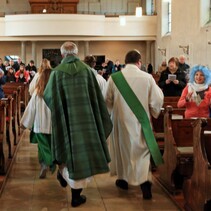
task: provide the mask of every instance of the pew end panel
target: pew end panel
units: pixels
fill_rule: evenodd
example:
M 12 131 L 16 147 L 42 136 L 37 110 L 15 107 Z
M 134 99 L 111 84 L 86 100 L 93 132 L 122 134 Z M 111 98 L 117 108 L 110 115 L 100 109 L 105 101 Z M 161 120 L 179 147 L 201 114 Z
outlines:
M 193 133 L 193 128 L 192 124 L 194 120 L 190 119 L 176 119 L 172 118 L 174 110 L 172 106 L 167 106 L 164 116 L 164 155 L 163 153 L 164 164 L 158 167 L 159 177 L 160 182 L 166 187 L 168 191 L 174 194 L 182 191 L 182 186 L 184 179 L 191 177 L 193 166 L 193 142 L 192 140 L 193 136 L 192 131 Z
M 0 100 L 0 174 L 3 175 L 5 174 L 8 168 L 10 163 L 9 154 L 9 147 L 7 143 L 6 130 L 6 110 L 7 106 L 8 106 L 6 101 L 4 101 Z
M 16 105 L 17 109 L 17 118 L 18 136 L 20 136 L 20 127 L 21 111 L 21 101 L 22 97 L 21 99 L 22 93 L 23 92 L 22 89 L 23 89 L 19 84 L 18 86 L 15 82 L 13 83 L 6 83 L 6 84 L 2 86 L 5 94 L 8 95 L 12 94 L 13 96 L 14 92 L 17 92 L 17 101 Z
M 5 95 L 5 97 L 7 97 L 11 94 L 13 98 L 12 109 L 12 128 L 14 137 L 14 141 L 15 145 L 17 145 L 20 137 L 19 136 L 18 119 L 18 91 L 16 90 L 12 91 L 12 90 L 5 89 L 4 91 Z
M 14 154 L 15 150 L 14 135 L 12 125 L 13 124 L 12 121 L 13 100 L 13 98 L 10 94 L 7 98 L 2 98 L 1 101 L 4 101 L 8 103 L 8 105 L 6 111 L 6 135 L 7 143 L 9 147 L 9 158 L 11 158 Z
M 193 173 L 190 179 L 185 181 L 183 187 L 183 192 L 185 200 L 185 210 L 202 210 L 206 211 L 211 210 L 211 119 L 198 119 L 194 125 L 193 138 L 193 146 L 194 160 Z

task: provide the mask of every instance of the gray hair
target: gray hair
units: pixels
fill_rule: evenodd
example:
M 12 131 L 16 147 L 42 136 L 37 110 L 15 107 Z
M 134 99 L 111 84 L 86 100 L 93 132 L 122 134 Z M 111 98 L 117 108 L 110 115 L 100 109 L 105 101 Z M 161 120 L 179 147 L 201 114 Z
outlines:
M 78 48 L 76 44 L 72 42 L 66 42 L 61 46 L 60 50 L 63 57 L 65 57 L 69 55 L 77 55 L 78 53 Z

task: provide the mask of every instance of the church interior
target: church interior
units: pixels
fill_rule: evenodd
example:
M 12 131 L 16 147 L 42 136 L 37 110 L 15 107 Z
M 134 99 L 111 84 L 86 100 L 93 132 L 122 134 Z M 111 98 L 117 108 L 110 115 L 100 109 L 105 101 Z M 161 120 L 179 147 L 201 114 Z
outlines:
M 43 58 L 48 58 L 53 68 L 61 62 L 60 46 L 66 41 L 72 41 L 78 45 L 78 57 L 82 60 L 88 55 L 94 55 L 99 66 L 107 59 L 114 62 L 118 60 L 123 66 L 126 53 L 133 49 L 137 49 L 141 55 L 142 64 L 146 68 L 148 64 L 152 64 L 155 81 L 162 62 L 166 62 L 172 57 L 185 56 L 188 66 L 200 65 L 207 66 L 211 71 L 211 0 L 79 0 L 0 0 L 0 59 L 5 60 L 8 56 L 15 58 L 19 56 L 26 65 L 33 59 L 35 66 L 39 66 Z M 209 159 L 211 162 L 211 147 L 207 141 L 210 137 L 204 137 L 201 132 L 207 130 L 202 121 L 197 121 L 195 125 L 179 120 L 176 124 L 169 120 L 175 112 L 169 109 L 161 114 L 157 120 L 153 119 L 152 124 L 157 126 L 154 133 L 163 156 L 166 162 L 164 166 L 157 167 L 152 163 L 152 173 L 153 177 L 152 192 L 152 200 L 144 200 L 139 186 L 130 186 L 127 191 L 118 189 L 115 185 L 116 178 L 109 173 L 96 175 L 92 181 L 83 192 L 87 197 L 87 202 L 82 206 L 75 208 L 71 207 L 71 188 L 61 188 L 55 174 L 48 171 L 45 179 L 39 179 L 40 169 L 37 154 L 37 146 L 30 143 L 30 130 L 21 128 L 19 122 L 25 107 L 30 100 L 27 85 L 14 91 L 14 87 L 8 87 L 6 92 L 10 93 L 13 98 L 6 107 L 6 102 L 0 101 L 0 211 L 67 211 L 71 210 L 108 211 L 120 210 L 125 211 L 174 211 L 179 210 L 196 211 L 211 210 L 211 176 Z M 177 102 L 172 98 L 165 99 L 164 105 L 173 105 Z M 12 102 L 17 104 L 16 112 L 12 110 Z M 191 145 L 181 143 L 190 139 Z M 9 113 L 5 110 L 7 106 L 11 106 Z M 6 116 L 11 115 L 11 120 L 6 120 Z M 172 143 L 162 142 L 170 139 Z

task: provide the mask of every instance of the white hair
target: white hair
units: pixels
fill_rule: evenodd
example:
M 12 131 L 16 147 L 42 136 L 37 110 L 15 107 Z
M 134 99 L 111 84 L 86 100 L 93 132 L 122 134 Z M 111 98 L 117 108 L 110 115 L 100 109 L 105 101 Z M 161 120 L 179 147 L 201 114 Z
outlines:
M 186 59 L 185 55 L 181 55 L 180 54 L 179 59 L 184 58 L 182 59 Z
M 78 48 L 76 44 L 72 42 L 66 42 L 61 46 L 60 50 L 63 57 L 66 57 L 68 55 L 77 55 L 78 53 Z

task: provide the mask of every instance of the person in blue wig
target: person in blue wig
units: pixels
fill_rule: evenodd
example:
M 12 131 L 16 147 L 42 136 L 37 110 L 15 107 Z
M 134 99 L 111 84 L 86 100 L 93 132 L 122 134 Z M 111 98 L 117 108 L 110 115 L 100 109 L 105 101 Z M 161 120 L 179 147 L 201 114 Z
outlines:
M 211 95 L 211 87 L 209 86 L 211 83 L 211 71 L 205 66 L 200 65 L 196 65 L 191 69 L 189 82 L 186 87 L 185 87 L 179 100 L 177 106 L 180 108 L 185 107 L 186 109 L 185 114 L 185 118 L 202 117 L 208 118 L 210 115 Z

